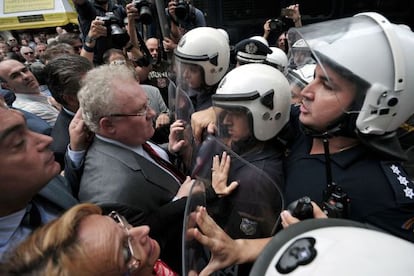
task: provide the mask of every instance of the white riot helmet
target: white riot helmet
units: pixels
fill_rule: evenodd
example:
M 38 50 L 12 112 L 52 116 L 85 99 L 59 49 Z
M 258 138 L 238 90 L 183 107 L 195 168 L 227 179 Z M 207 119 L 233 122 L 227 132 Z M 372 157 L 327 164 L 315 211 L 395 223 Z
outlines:
M 282 49 L 275 47 L 270 47 L 270 48 L 272 51 L 272 53 L 267 55 L 265 62 L 265 63 L 274 67 L 280 71 L 283 72 L 286 67 L 288 64 L 288 59 L 286 54 Z
M 297 29 L 293 28 L 289 31 L 288 39 L 304 40 L 311 55 L 327 76 L 325 66 L 333 69 L 338 73 L 355 83 L 361 84 L 353 105 L 343 113 L 352 118 L 353 130 L 358 130 L 358 134 L 361 139 L 371 145 L 374 140 L 378 141 L 379 137 L 389 136 L 403 123 L 407 120 L 414 110 L 414 63 L 409 61 L 414 59 L 414 33 L 406 27 L 390 23 L 387 19 L 377 13 L 362 13 L 349 18 L 345 18 L 337 20 L 308 25 Z M 290 41 L 289 45 L 294 45 L 294 41 Z M 386 146 L 381 149 L 386 151 Z
M 293 69 L 289 69 L 287 73 L 287 77 L 290 82 L 301 87 L 301 89 L 302 89 L 314 79 L 314 75 L 316 64 L 307 64 L 299 68 Z
M 252 123 L 253 137 L 260 141 L 266 141 L 276 136 L 289 120 L 290 110 L 290 90 L 288 81 L 282 73 L 269 65 L 252 63 L 237 67 L 228 73 L 219 84 L 216 94 L 212 96 L 213 102 L 213 106 L 228 109 L 242 108 L 248 111 Z
M 174 52 L 177 64 L 182 63 L 200 65 L 204 71 L 204 79 L 207 86 L 212 86 L 218 83 L 228 70 L 230 59 L 230 49 L 227 37 L 223 33 L 223 32 L 211 27 L 198 27 L 187 32 L 180 40 L 177 47 Z
M 321 276 L 370 275 L 383 276 L 392 275 L 407 276 L 412 274 L 412 256 L 414 252 L 414 245 L 410 242 L 391 235 L 358 222 L 347 220 L 329 218 L 331 219 L 308 219 L 292 225 L 277 233 L 265 248 L 250 271 L 250 275 L 256 275 L 275 276 L 280 275 L 303 276 Z
M 360 106 L 359 114 L 356 122 L 358 130 L 364 134 L 374 134 L 379 135 L 396 130 L 414 111 L 414 63 L 409 61 L 414 59 L 414 33 L 405 27 L 391 23 L 381 15 L 376 13 L 362 13 L 349 18 L 309 25 L 299 29 L 292 30 L 293 34 L 299 35 L 306 42 L 317 62 L 323 66 L 324 62 L 330 62 L 347 70 L 356 76 L 367 82 L 370 86 Z

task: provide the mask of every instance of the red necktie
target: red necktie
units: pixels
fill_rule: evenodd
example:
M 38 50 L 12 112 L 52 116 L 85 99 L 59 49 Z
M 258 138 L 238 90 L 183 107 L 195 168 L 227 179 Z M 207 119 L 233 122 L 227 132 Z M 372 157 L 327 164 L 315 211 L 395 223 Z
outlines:
M 178 276 L 178 274 L 176 273 L 170 268 L 164 262 L 158 259 L 154 265 L 154 275 L 159 276 Z
M 183 183 L 186 177 L 173 165 L 169 162 L 160 157 L 158 153 L 152 148 L 150 144 L 146 143 L 145 142 L 142 146 L 143 148 L 151 157 L 155 161 L 161 166 L 177 178 L 180 182 L 181 183 Z

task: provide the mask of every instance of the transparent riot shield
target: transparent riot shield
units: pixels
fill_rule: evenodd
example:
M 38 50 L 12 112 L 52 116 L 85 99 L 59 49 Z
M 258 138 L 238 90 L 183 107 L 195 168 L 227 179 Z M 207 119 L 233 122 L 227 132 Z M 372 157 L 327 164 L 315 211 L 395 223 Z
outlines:
M 176 135 L 177 140 L 185 140 L 184 146 L 180 152 L 183 162 L 185 172 L 191 168 L 193 162 L 195 149 L 196 146 L 191 127 L 191 116 L 194 112 L 194 108 L 190 98 L 185 90 L 171 81 L 169 89 L 169 108 L 172 115 L 175 121 L 179 120 L 184 123 L 184 130 Z
M 203 185 L 205 190 L 212 190 L 213 180 L 212 175 L 213 157 L 217 155 L 222 156 L 223 151 L 230 156 L 231 160 L 227 184 L 237 180 L 239 185 L 230 195 L 223 197 L 206 197 L 206 209 L 220 227 L 232 238 L 260 238 L 272 236 L 276 230 L 279 220 L 279 215 L 284 205 L 282 194 L 276 179 L 280 179 L 280 173 L 275 166 L 281 160 L 271 157 L 266 159 L 260 150 L 243 155 L 245 159 L 233 151 L 226 143 L 229 143 L 229 137 L 220 137 L 208 136 L 199 149 L 191 176 L 197 180 L 198 186 Z M 186 239 L 185 234 L 189 228 L 194 227 L 194 222 L 192 218 L 192 213 L 199 197 L 192 194 L 188 199 L 183 232 L 183 271 L 185 275 L 197 275 L 207 264 L 209 260 L 209 251 L 194 240 Z M 246 275 L 250 269 L 249 265 L 236 265 L 219 271 L 214 275 Z
M 205 188 L 205 184 L 201 181 L 194 181 L 193 185 L 190 191 L 188 199 L 186 203 L 184 220 L 183 233 L 183 239 L 182 237 L 183 245 L 182 251 L 183 269 L 183 275 L 197 275 L 200 270 L 205 266 L 206 262 L 209 258 L 209 254 L 207 250 L 199 243 L 194 239 L 187 235 L 188 229 L 196 227 L 195 216 L 195 212 L 198 206 L 206 206 Z

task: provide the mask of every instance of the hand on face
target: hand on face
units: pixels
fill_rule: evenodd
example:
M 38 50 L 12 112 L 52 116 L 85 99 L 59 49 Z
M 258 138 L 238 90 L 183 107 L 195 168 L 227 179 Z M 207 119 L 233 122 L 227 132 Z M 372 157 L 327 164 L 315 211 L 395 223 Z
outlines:
M 82 117 L 82 110 L 80 109 L 79 108 L 69 126 L 70 142 L 70 148 L 74 151 L 81 151 L 86 150 L 89 146 L 93 139 L 94 134 L 87 128 Z

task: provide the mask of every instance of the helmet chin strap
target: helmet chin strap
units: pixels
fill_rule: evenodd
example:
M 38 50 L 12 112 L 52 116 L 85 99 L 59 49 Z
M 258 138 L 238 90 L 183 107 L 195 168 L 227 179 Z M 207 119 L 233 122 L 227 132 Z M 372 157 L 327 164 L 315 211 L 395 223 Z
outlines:
M 337 136 L 341 136 L 353 138 L 357 138 L 355 125 L 357 114 L 349 113 L 345 113 L 330 124 L 327 129 L 322 131 L 313 129 L 300 123 L 302 129 L 306 135 L 316 138 L 331 138 Z
M 367 135 L 360 132 L 356 129 L 354 116 L 357 116 L 357 114 L 348 113 L 343 115 L 324 131 L 315 130 L 300 123 L 300 125 L 305 134 L 312 137 L 323 139 L 324 141 L 333 137 L 340 136 L 348 137 L 357 139 L 371 150 L 375 152 L 379 155 L 391 160 L 406 160 L 407 158 L 406 154 L 401 147 L 396 132 L 392 132 L 381 135 Z

